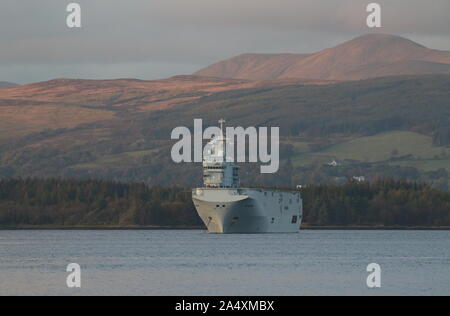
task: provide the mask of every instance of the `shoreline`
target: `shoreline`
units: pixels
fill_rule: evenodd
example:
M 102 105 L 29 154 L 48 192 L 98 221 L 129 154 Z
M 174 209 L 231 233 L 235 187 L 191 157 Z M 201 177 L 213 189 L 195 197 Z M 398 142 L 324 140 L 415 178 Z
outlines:
M 56 226 L 42 225 L 43 226 L 35 225 L 20 225 L 18 226 L 0 226 L 0 231 L 23 230 L 101 230 L 177 230 L 206 230 L 206 228 L 202 226 L 62 226 L 54 225 Z M 427 227 L 423 226 L 311 226 L 305 225 L 300 228 L 300 231 L 305 230 L 340 230 L 344 231 L 355 230 L 375 230 L 386 231 L 390 230 L 397 231 L 416 231 L 420 230 L 425 231 L 445 231 L 450 230 L 450 227 L 446 226 Z

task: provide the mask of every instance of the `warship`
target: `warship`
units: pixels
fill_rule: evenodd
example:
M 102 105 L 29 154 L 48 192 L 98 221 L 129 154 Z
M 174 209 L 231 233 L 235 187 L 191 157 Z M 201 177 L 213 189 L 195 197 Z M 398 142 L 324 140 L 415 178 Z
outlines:
M 300 191 L 296 190 L 289 191 L 285 190 L 250 188 L 240 188 L 239 167 L 231 159 L 227 159 L 226 146 L 227 140 L 224 127 L 225 121 L 220 119 L 221 135 L 212 139 L 205 148 L 206 153 L 203 158 L 203 177 L 204 187 L 192 189 L 192 198 L 197 211 L 207 228 L 209 233 L 218 234 L 294 233 L 299 232 L 303 213 L 303 205 Z

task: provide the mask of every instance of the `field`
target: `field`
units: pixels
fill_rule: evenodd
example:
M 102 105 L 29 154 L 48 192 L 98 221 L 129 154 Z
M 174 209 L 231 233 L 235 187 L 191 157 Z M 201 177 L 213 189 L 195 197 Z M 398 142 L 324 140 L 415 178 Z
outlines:
M 305 166 L 315 162 L 326 163 L 336 160 L 340 161 L 349 160 L 374 163 L 389 161 L 390 165 L 409 166 L 414 167 L 424 171 L 436 170 L 442 168 L 450 170 L 450 159 L 446 158 L 450 155 L 450 147 L 438 146 L 433 145 L 432 138 L 428 136 L 412 132 L 404 131 L 394 131 L 376 135 L 357 138 L 337 144 L 323 150 L 315 152 L 309 151 L 303 142 L 297 143 L 291 142 L 295 149 L 295 155 L 293 159 L 294 165 L 301 166 Z

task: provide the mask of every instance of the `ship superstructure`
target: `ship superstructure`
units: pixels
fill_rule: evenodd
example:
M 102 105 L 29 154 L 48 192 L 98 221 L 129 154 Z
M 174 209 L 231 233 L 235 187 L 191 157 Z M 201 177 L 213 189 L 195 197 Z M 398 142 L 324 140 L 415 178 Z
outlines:
M 192 195 L 195 206 L 199 215 L 207 227 L 210 233 L 277 233 L 298 232 L 302 219 L 302 200 L 300 192 L 296 190 L 289 191 L 281 190 L 240 188 L 239 167 L 227 158 L 226 145 L 229 140 L 225 136 L 224 120 L 220 120 L 222 134 L 208 143 L 205 149 L 206 154 L 203 160 L 203 177 L 204 187 L 193 189 Z

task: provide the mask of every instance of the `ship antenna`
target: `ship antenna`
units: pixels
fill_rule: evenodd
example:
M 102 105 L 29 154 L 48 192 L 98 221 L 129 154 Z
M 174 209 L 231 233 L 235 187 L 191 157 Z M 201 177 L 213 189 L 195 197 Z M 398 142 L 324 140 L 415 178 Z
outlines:
M 222 133 L 223 136 L 224 134 L 224 124 L 227 122 L 223 119 L 221 119 L 217 122 L 219 122 Z
M 226 146 L 225 129 L 225 125 L 226 121 L 223 119 L 221 119 L 217 122 L 219 122 L 222 136 L 223 148 L 223 160 L 225 163 L 226 159 Z

